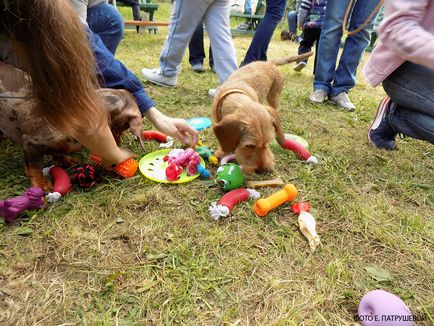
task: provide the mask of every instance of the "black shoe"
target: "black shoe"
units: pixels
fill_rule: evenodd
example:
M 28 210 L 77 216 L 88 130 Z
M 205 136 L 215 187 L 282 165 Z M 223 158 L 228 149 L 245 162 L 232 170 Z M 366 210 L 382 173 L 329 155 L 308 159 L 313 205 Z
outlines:
M 376 116 L 370 127 L 368 131 L 368 140 L 374 145 L 378 148 L 389 150 L 393 150 L 396 146 L 395 139 L 397 132 L 394 131 L 389 122 L 389 108 L 392 103 L 390 97 L 385 97 L 380 103 L 377 112 Z

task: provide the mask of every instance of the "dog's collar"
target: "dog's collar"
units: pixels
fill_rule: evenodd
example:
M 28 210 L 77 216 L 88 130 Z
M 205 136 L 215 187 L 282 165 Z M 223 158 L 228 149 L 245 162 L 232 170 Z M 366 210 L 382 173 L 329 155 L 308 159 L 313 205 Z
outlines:
M 222 102 L 228 95 L 236 93 L 242 94 L 248 96 L 247 91 L 246 93 L 243 89 L 237 88 L 233 88 L 229 89 L 220 94 L 220 95 L 216 100 L 216 104 L 217 120 L 220 121 L 222 117 L 221 115 L 220 108 Z

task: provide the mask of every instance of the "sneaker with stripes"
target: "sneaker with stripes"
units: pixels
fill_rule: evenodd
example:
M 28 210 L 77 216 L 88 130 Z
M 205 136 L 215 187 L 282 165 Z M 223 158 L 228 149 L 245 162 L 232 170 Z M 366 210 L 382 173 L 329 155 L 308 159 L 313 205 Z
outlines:
M 396 146 L 395 142 L 395 138 L 397 134 L 393 129 L 389 121 L 389 113 L 390 105 L 394 105 L 389 97 L 385 97 L 380 103 L 378 107 L 376 116 L 370 127 L 368 131 L 368 140 L 374 145 L 378 148 L 389 150 L 393 150 Z

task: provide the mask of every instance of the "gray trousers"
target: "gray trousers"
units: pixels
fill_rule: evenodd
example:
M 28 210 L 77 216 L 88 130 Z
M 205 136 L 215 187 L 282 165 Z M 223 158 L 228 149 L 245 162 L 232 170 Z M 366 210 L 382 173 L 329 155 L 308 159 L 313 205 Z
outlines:
M 191 38 L 199 23 L 203 20 L 210 38 L 214 60 L 214 66 L 221 84 L 238 68 L 235 49 L 232 38 L 230 28 L 230 0 L 176 0 L 170 18 L 169 31 L 162 50 L 160 54 L 160 72 L 165 76 L 172 77 L 179 73 L 183 56 Z
M 406 61 L 383 82 L 384 89 L 391 98 L 392 102 L 397 105 L 392 105 L 389 115 L 389 121 L 392 127 L 395 131 L 414 138 L 424 140 L 434 144 L 434 71 L 426 67 Z

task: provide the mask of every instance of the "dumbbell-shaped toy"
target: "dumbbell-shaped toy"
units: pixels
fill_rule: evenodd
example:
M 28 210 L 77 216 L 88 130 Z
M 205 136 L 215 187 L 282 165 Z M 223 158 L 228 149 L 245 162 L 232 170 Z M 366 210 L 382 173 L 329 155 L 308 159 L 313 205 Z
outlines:
M 283 189 L 275 193 L 268 197 L 257 200 L 253 208 L 256 214 L 261 217 L 265 216 L 268 212 L 286 202 L 289 202 L 295 199 L 297 195 L 297 191 L 296 187 L 292 184 L 286 184 Z

